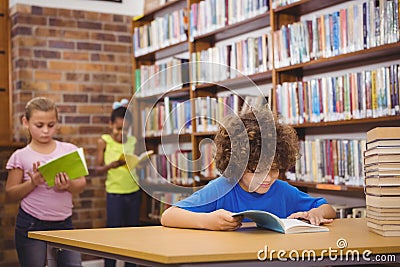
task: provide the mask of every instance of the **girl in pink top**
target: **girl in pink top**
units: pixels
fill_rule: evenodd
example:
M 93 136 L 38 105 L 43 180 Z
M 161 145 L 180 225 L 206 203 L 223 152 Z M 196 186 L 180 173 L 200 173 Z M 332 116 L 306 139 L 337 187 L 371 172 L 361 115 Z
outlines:
M 56 134 L 57 118 L 57 110 L 55 104 L 47 98 L 37 97 L 27 103 L 22 121 L 24 126 L 29 132 L 31 139 L 27 146 L 14 152 L 7 163 L 6 167 L 9 171 L 6 186 L 6 192 L 7 198 L 17 201 L 22 200 L 16 221 L 15 239 L 18 256 L 21 267 L 44 267 L 46 263 L 46 243 L 42 241 L 31 239 L 27 236 L 28 231 L 72 229 L 72 194 L 83 192 L 86 183 L 85 176 L 71 181 L 66 173 L 60 172 L 55 177 L 55 187 L 49 187 L 38 171 L 39 165 L 77 149 L 73 144 L 57 141 L 52 138 Z M 80 254 L 75 252 L 60 250 L 57 256 L 57 266 L 82 266 Z

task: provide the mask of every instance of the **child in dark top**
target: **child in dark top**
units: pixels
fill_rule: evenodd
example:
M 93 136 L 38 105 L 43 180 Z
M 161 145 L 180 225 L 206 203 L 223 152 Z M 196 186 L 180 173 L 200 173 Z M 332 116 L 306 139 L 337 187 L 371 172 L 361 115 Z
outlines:
M 123 103 L 116 102 L 113 106 L 114 108 L 111 113 L 110 122 L 111 133 L 102 135 L 98 140 L 96 164 L 96 171 L 101 174 L 106 172 L 107 176 L 105 183 L 105 187 L 107 194 L 107 227 L 118 227 L 137 226 L 140 224 L 139 217 L 141 198 L 141 192 L 137 180 L 136 169 L 128 169 L 125 161 L 121 160 L 121 155 L 124 153 L 133 155 L 136 143 L 136 138 L 128 134 L 133 122 L 132 114 Z M 116 261 L 112 259 L 105 259 L 104 267 L 115 267 Z M 125 263 L 125 267 L 132 266 L 136 266 L 136 264 L 130 263 Z
M 277 121 L 269 110 L 267 108 L 260 110 L 252 110 L 238 117 L 234 115 L 226 117 L 215 136 L 216 153 L 215 158 L 217 168 L 222 176 L 210 182 L 203 188 L 163 212 L 161 220 L 162 225 L 171 227 L 192 228 L 215 230 L 234 230 L 240 227 L 243 217 L 232 217 L 232 213 L 251 209 L 268 211 L 282 218 L 300 218 L 308 220 L 315 225 L 332 222 L 336 215 L 335 212 L 325 199 L 312 197 L 285 182 L 278 179 L 280 173 L 286 171 L 294 165 L 299 155 L 298 138 L 294 129 L 288 125 L 282 124 Z

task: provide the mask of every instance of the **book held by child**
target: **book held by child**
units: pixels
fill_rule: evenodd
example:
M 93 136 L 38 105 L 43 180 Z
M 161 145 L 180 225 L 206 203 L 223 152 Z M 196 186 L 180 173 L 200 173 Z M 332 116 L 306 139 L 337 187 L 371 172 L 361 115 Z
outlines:
M 84 176 L 88 175 L 88 170 L 84 154 L 83 148 L 79 148 L 72 152 L 66 154 L 50 161 L 42 165 L 40 165 L 38 169 L 46 181 L 49 187 L 55 186 L 55 177 L 57 173 L 63 172 L 67 173 L 67 174 L 71 180 Z

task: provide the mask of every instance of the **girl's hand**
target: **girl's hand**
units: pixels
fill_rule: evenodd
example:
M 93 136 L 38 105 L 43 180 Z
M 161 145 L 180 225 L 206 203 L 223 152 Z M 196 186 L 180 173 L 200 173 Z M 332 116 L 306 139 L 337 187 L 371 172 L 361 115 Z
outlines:
M 223 209 L 220 209 L 207 214 L 205 214 L 209 217 L 205 220 L 207 220 L 207 224 L 206 228 L 212 230 L 228 230 L 232 231 L 237 229 L 241 227 L 242 223 L 241 222 L 243 218 L 242 216 L 234 217 L 232 217 L 232 213 Z
M 290 219 L 302 219 L 306 220 L 310 222 L 310 224 L 317 225 L 328 223 L 330 223 L 334 220 L 332 219 L 325 219 L 321 213 L 319 213 L 317 209 L 313 209 L 309 211 L 299 212 L 294 213 L 287 217 Z
M 39 184 L 43 184 L 45 181 L 45 180 L 41 174 L 38 170 L 39 165 L 40 167 L 40 162 L 35 162 L 37 163 L 33 163 L 33 165 L 32 172 L 28 172 L 29 177 L 31 178 L 31 182 L 35 187 L 39 185 Z
M 71 181 L 68 175 L 64 172 L 59 172 L 61 173 L 56 174 L 55 179 L 55 189 L 58 191 L 66 190 L 70 187 L 71 183 Z
M 118 161 L 114 161 L 109 164 L 110 169 L 113 168 L 117 168 L 126 164 L 126 162 L 122 160 L 116 160 Z

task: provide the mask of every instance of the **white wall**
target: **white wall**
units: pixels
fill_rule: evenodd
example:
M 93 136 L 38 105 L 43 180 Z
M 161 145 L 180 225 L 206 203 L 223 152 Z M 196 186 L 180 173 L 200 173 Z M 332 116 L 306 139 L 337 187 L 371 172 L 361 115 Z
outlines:
M 116 14 L 122 15 L 135 16 L 143 14 L 143 0 L 122 0 L 122 3 L 117 3 L 105 1 L 93 0 L 10 0 L 10 8 L 16 4 L 25 4 L 35 6 L 47 7 L 54 8 L 59 8 L 90 11 L 96 12 Z

